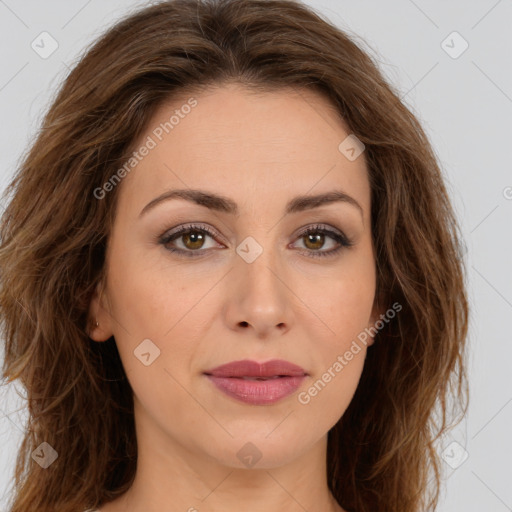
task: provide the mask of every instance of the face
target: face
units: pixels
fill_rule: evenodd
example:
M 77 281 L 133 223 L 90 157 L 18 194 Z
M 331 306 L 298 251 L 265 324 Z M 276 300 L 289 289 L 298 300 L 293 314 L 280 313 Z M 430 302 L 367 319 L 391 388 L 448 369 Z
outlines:
M 259 458 L 258 468 L 271 468 L 292 461 L 326 439 L 327 431 L 342 417 L 358 385 L 367 349 L 362 342 L 351 352 L 358 335 L 378 318 L 374 305 L 376 278 L 370 218 L 370 190 L 364 154 L 350 159 L 338 148 L 350 133 L 327 100 L 310 91 L 289 90 L 255 94 L 239 86 L 227 85 L 206 92 L 161 106 L 134 148 L 149 148 L 121 182 L 116 217 L 107 252 L 105 288 L 91 302 L 91 317 L 101 324 L 90 335 L 99 342 L 113 335 L 133 391 L 138 434 L 158 431 L 167 446 L 232 467 L 248 466 L 247 455 Z M 206 375 L 219 365 L 248 359 L 260 364 L 277 358 L 302 368 L 301 377 L 284 364 L 265 368 L 275 379 L 247 380 L 248 367 L 237 367 L 225 378 Z M 326 194 L 336 200 L 307 202 L 307 198 Z M 165 198 L 160 196 L 179 189 L 189 193 Z M 192 190 L 201 190 L 205 195 L 191 195 Z

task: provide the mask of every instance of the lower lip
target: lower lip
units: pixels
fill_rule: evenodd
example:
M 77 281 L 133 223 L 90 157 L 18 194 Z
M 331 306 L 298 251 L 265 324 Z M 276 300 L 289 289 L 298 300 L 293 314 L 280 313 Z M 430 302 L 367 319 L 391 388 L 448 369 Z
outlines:
M 306 376 L 293 376 L 264 380 L 246 380 L 241 378 L 225 377 L 218 377 L 206 375 L 215 385 L 219 389 L 226 394 L 243 402 L 255 405 L 265 405 L 274 403 L 282 399 L 296 391 Z

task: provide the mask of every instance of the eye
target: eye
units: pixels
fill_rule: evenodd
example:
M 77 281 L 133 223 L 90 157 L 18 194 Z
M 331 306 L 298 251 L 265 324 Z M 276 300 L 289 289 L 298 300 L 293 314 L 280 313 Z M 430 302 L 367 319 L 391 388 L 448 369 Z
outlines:
M 341 232 L 335 231 L 322 225 L 315 225 L 300 233 L 299 240 L 303 240 L 310 256 L 315 257 L 324 257 L 333 256 L 339 253 L 344 248 L 350 247 L 354 244 Z M 326 237 L 336 242 L 338 246 L 330 250 L 319 250 L 325 243 Z
M 170 252 L 175 253 L 189 257 L 198 257 L 204 255 L 210 247 L 204 247 L 206 238 L 219 238 L 218 234 L 206 225 L 200 225 L 190 224 L 181 226 L 174 230 L 160 237 L 159 242 Z M 303 231 L 298 235 L 298 240 L 304 241 L 305 248 L 304 250 L 308 256 L 315 257 L 322 257 L 333 256 L 337 254 L 344 248 L 350 247 L 354 244 L 342 233 L 321 225 L 314 225 Z M 326 244 L 326 238 L 335 242 L 335 248 L 328 250 L 318 250 Z M 180 242 L 183 247 L 174 247 L 170 245 L 176 242 Z
M 165 246 L 167 250 L 193 257 L 200 255 L 202 251 L 198 254 L 199 250 L 206 249 L 203 247 L 206 237 L 214 238 L 218 235 L 208 227 L 201 225 L 185 225 L 165 235 L 160 239 L 160 243 Z M 180 241 L 183 245 L 184 248 L 167 247 L 170 243 L 176 240 Z

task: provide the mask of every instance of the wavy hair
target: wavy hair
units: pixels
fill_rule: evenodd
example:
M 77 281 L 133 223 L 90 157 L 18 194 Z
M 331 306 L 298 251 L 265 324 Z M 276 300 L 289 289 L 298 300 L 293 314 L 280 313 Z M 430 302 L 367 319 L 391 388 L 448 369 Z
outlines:
M 328 99 L 349 128 L 363 143 L 371 188 L 372 234 L 376 251 L 377 295 L 384 306 L 398 301 L 403 310 L 379 332 L 368 352 L 358 388 L 346 412 L 328 434 L 327 469 L 329 488 L 342 507 L 351 512 L 412 512 L 435 509 L 439 499 L 442 470 L 435 443 L 452 424 L 446 413 L 453 410 L 448 400 L 455 399 L 466 414 L 468 389 L 465 357 L 468 317 L 465 264 L 461 257 L 461 234 L 433 149 L 417 118 L 401 101 L 399 92 L 383 78 L 376 61 L 349 36 L 311 8 L 293 0 L 168 0 L 139 9 L 116 23 L 81 55 L 57 92 L 31 147 L 27 150 L 3 196 L 9 201 L 0 223 L 0 316 L 4 350 L 3 378 L 9 383 L 19 379 L 27 393 L 28 420 L 17 458 L 10 512 L 72 512 L 102 505 L 124 493 L 134 480 L 137 458 L 132 392 L 112 336 L 106 343 L 93 343 L 87 334 L 89 302 L 96 287 L 105 277 L 105 251 L 115 214 L 119 185 L 102 201 L 93 195 L 123 164 L 157 108 L 172 97 L 232 82 L 263 92 L 286 88 L 314 90 Z M 42 442 L 48 442 L 59 455 L 50 467 L 43 470 L 30 456 Z

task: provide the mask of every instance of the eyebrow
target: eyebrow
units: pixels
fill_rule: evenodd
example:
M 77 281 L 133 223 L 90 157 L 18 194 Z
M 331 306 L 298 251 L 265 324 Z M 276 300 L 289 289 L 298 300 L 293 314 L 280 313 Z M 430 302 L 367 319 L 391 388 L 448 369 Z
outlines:
M 149 202 L 140 212 L 139 217 L 140 217 L 164 201 L 178 198 L 186 200 L 205 207 L 209 209 L 237 216 L 239 215 L 239 209 L 237 204 L 231 199 L 218 194 L 206 191 L 194 189 L 177 189 L 167 191 Z M 342 202 L 356 207 L 360 211 L 362 218 L 364 211 L 360 204 L 352 197 L 340 190 L 335 190 L 330 192 L 314 195 L 306 195 L 298 196 L 292 199 L 286 204 L 284 215 L 300 212 L 336 202 Z

